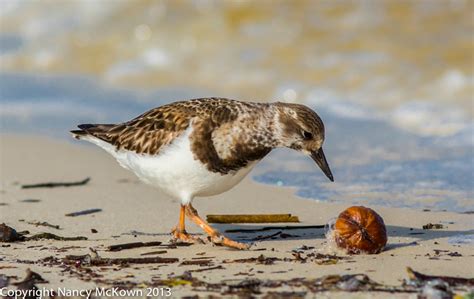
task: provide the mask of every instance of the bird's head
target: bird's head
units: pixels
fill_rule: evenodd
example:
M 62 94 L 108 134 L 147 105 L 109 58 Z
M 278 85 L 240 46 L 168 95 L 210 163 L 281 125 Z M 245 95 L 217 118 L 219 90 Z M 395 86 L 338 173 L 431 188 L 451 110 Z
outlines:
M 334 181 L 331 171 L 324 154 L 322 147 L 325 137 L 324 125 L 318 114 L 306 106 L 298 104 L 282 103 L 277 103 L 278 109 L 278 130 L 280 142 L 280 146 L 287 147 L 298 151 L 310 156 L 317 164 L 328 178 L 332 181 Z

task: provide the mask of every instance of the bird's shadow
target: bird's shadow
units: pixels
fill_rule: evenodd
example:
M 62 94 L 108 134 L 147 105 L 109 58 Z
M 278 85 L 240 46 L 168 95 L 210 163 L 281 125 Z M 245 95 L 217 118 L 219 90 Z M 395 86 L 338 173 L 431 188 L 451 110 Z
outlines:
M 329 228 L 319 228 L 297 229 L 287 230 L 278 225 L 254 225 L 222 224 L 213 224 L 213 227 L 228 236 L 238 241 L 245 242 L 255 242 L 269 240 L 275 241 L 296 240 L 307 240 L 322 239 L 326 238 L 326 234 Z M 420 241 L 424 241 L 457 236 L 468 236 L 474 234 L 474 230 L 457 230 L 435 229 L 425 229 L 396 226 L 387 225 L 386 229 L 389 238 L 411 238 L 410 242 L 394 242 L 387 245 L 388 250 L 416 245 Z M 262 231 L 263 228 L 275 226 L 275 229 L 266 230 Z M 246 230 L 243 232 L 231 232 L 236 230 Z

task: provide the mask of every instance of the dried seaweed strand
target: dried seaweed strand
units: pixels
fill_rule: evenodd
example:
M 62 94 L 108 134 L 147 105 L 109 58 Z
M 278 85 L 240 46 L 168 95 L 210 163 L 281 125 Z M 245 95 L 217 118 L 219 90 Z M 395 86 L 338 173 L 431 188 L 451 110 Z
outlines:
M 85 179 L 80 181 L 72 182 L 51 182 L 35 184 L 26 184 L 21 186 L 22 189 L 37 188 L 47 188 L 64 187 L 81 186 L 87 184 L 90 180 L 90 176 Z
M 255 229 L 232 229 L 226 230 L 226 232 L 231 233 L 246 233 L 246 232 L 250 233 L 266 231 L 271 230 L 287 230 L 308 229 L 320 229 L 325 228 L 325 225 L 312 225 L 310 226 L 272 226 Z

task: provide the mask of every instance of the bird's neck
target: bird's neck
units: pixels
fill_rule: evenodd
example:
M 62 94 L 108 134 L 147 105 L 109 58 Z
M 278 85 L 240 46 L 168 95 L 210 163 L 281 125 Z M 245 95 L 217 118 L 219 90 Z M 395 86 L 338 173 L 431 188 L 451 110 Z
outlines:
M 285 143 L 285 128 L 283 122 L 284 118 L 287 117 L 285 113 L 284 109 L 286 109 L 285 103 L 276 102 L 278 103 L 273 103 L 269 104 L 272 108 L 267 110 L 270 115 L 265 118 L 268 122 L 264 125 L 270 133 L 270 137 L 268 141 L 268 145 L 273 149 L 275 148 L 288 147 Z
M 259 145 L 272 149 L 285 146 L 282 141 L 282 138 L 284 133 L 281 121 L 282 110 L 281 103 L 264 103 L 261 108 L 266 107 L 263 109 L 255 109 L 255 113 L 250 113 L 251 122 L 249 122 L 251 127 L 245 134 L 248 139 L 259 143 Z

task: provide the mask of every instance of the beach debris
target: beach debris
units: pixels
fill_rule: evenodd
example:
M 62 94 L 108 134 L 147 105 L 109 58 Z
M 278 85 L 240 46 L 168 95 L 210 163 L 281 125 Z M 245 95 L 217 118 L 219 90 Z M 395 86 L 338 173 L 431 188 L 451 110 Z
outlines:
M 304 251 L 297 251 L 293 250 L 292 252 L 293 258 L 294 256 L 294 261 L 300 262 L 302 263 L 313 262 L 319 265 L 332 265 L 337 263 L 341 260 L 347 260 L 350 258 L 338 256 L 330 254 L 325 254 L 313 252 L 310 252 L 306 254 L 305 255 Z
M 0 289 L 4 288 L 8 286 L 10 281 L 10 278 L 4 274 L 0 274 Z
M 437 224 L 429 223 L 427 224 L 422 226 L 423 230 L 438 229 L 442 229 L 444 228 L 443 224 Z
M 454 252 L 450 252 L 446 255 L 453 257 L 462 257 L 463 255 L 456 251 Z
M 171 234 L 167 233 L 154 233 L 142 232 L 134 230 L 132 230 L 132 231 L 120 234 L 123 235 L 131 235 L 135 237 L 140 236 L 162 236 L 164 235 L 168 236 Z
M 285 291 L 279 292 L 269 291 L 271 292 L 267 292 L 262 298 L 263 299 L 285 298 L 302 299 L 307 297 L 307 292 L 302 291 L 300 292 Z
M 48 283 L 48 281 L 46 280 L 37 273 L 32 271 L 28 268 L 26 271 L 26 276 L 21 282 L 11 283 L 16 286 L 17 286 L 18 291 L 19 290 L 27 291 L 24 293 L 26 294 L 24 298 L 37 298 L 36 295 L 38 290 L 39 290 L 36 284 L 44 283 Z
M 376 282 L 365 274 L 351 274 L 331 275 L 315 278 L 304 277 L 287 279 L 266 279 L 248 278 L 256 273 L 263 273 L 252 268 L 245 272 L 236 273 L 237 276 L 243 275 L 248 277 L 243 279 L 223 279 L 217 282 L 209 282 L 193 277 L 193 273 L 225 269 L 223 265 L 218 265 L 209 267 L 205 265 L 211 258 L 202 258 L 196 265 L 192 259 L 190 264 L 186 261 L 182 262 L 179 266 L 194 265 L 202 266 L 195 269 L 184 271 L 182 275 L 175 276 L 173 272 L 165 279 L 160 279 L 159 275 L 146 282 L 137 283 L 133 281 L 112 279 L 105 278 L 103 271 L 115 271 L 133 264 L 172 263 L 179 262 L 178 259 L 132 258 L 128 259 L 120 258 L 101 258 L 93 248 L 90 254 L 78 256 L 68 256 L 62 259 L 52 256 L 31 262 L 35 264 L 39 264 L 62 267 L 67 274 L 76 276 L 80 279 L 98 284 L 127 289 L 134 289 L 140 284 L 147 287 L 162 286 L 174 287 L 179 286 L 190 288 L 194 292 L 204 292 L 217 294 L 221 296 L 230 295 L 235 295 L 239 297 L 265 296 L 272 298 L 268 293 L 273 292 L 292 294 L 295 292 L 308 295 L 314 295 L 323 292 L 339 291 L 352 292 L 418 293 L 421 298 L 449 298 L 445 295 L 453 293 L 451 288 L 456 286 L 455 290 L 465 290 L 469 291 L 472 286 L 472 282 L 460 281 L 461 284 L 443 280 L 436 276 L 429 276 L 411 270 L 417 278 L 410 283 L 404 283 L 400 285 L 388 285 Z M 256 258 L 235 260 L 229 262 L 245 262 L 256 263 L 270 259 L 274 261 L 279 259 L 260 256 Z M 310 252 L 305 259 L 324 258 L 331 256 Z M 283 261 L 294 262 L 294 259 L 280 259 Z M 344 259 L 349 257 L 333 257 L 339 259 Z M 283 273 L 286 271 L 279 271 L 274 273 Z M 91 266 L 97 266 L 94 270 Z
M 101 209 L 96 208 L 94 209 L 89 209 L 76 212 L 72 212 L 72 213 L 65 214 L 65 216 L 72 217 L 80 216 L 85 215 L 91 214 L 95 213 L 100 212 L 103 210 Z
M 25 239 L 23 235 L 19 233 L 14 229 L 13 228 L 8 226 L 4 223 L 0 224 L 0 242 L 9 242 L 22 241 Z
M 311 250 L 315 248 L 316 247 L 312 246 L 303 245 L 299 247 L 293 249 L 292 252 L 301 252 Z
M 136 264 L 173 263 L 179 262 L 178 258 L 147 257 L 139 258 L 104 258 L 100 257 L 96 251 L 90 248 L 92 254 L 80 255 L 67 255 L 63 260 L 64 263 L 77 265 L 94 266 L 124 265 L 131 264 Z
M 373 210 L 362 206 L 353 206 L 340 213 L 332 229 L 333 231 L 327 234 L 328 238 L 334 238 L 335 241 L 338 247 L 343 248 L 352 254 L 358 254 L 362 253 L 373 254 L 381 252 L 387 243 L 387 237 L 386 228 L 382 217 Z
M 444 282 L 451 286 L 465 286 L 474 287 L 474 278 L 466 278 L 446 276 L 442 276 L 428 275 L 424 274 L 414 271 L 411 267 L 407 267 L 407 272 L 410 280 L 415 283 L 424 285 L 429 281 L 439 280 Z
M 293 226 L 270 226 L 261 228 L 251 229 L 229 229 L 224 232 L 231 233 L 254 233 L 272 230 L 289 230 L 310 229 L 323 229 L 327 226 L 323 225 L 314 225 L 300 226 L 297 225 Z
M 266 265 L 270 265 L 275 263 L 275 261 L 282 261 L 282 259 L 281 258 L 273 257 L 267 257 L 262 254 L 257 257 L 248 258 L 240 259 L 228 260 L 224 260 L 223 263 L 254 263 Z
M 299 235 L 295 235 L 286 233 L 281 233 L 279 237 L 284 239 L 287 238 L 296 238 L 300 237 Z
M 213 265 L 213 261 L 209 259 L 203 259 L 201 260 L 186 260 L 180 263 L 179 266 L 200 265 L 198 266 L 211 266 Z
M 39 226 L 43 226 L 53 228 L 59 230 L 61 229 L 59 225 L 54 225 L 44 221 L 40 222 L 41 221 L 28 221 L 30 222 L 25 222 L 31 225 Z
M 262 281 L 258 279 L 246 279 L 234 284 L 229 284 L 220 292 L 225 295 L 232 294 L 237 294 L 241 295 L 246 294 L 257 294 L 261 293 L 260 286 L 261 288 L 262 282 Z
M 273 223 L 296 222 L 300 222 L 298 217 L 290 214 L 235 214 L 219 215 L 207 215 L 207 222 L 212 223 L 225 223 L 229 224 L 230 223 Z
M 156 251 L 153 251 L 140 254 L 141 256 L 152 255 L 163 254 L 167 253 L 167 250 L 160 250 Z
M 31 203 L 37 203 L 42 201 L 39 199 L 22 199 L 24 200 L 20 200 L 20 202 Z
M 202 259 L 206 259 L 217 258 L 214 256 L 201 256 L 197 257 L 193 257 L 190 259 L 197 260 Z
M 90 177 L 88 177 L 84 179 L 84 180 L 72 182 L 50 182 L 34 184 L 26 184 L 21 186 L 22 189 L 37 188 L 47 188 L 64 187 L 81 186 L 86 184 L 90 181 Z
M 252 241 L 260 241 L 268 239 L 274 238 L 282 234 L 282 231 L 278 231 L 280 232 L 277 232 L 273 234 L 262 236 L 258 236 L 252 239 Z
M 423 287 L 420 294 L 419 298 L 434 299 L 449 299 L 453 298 L 453 293 L 450 289 L 448 284 L 440 280 L 431 280 L 433 281 L 428 281 Z
M 313 280 L 306 280 L 301 282 L 313 292 L 337 291 L 354 292 L 367 291 L 388 292 L 392 293 L 396 292 L 411 293 L 417 292 L 417 289 L 410 286 L 396 286 L 384 285 L 374 281 L 365 274 L 348 274 L 344 275 L 329 275 Z
M 155 281 L 158 285 L 162 285 L 167 286 L 172 288 L 174 287 L 188 285 L 201 285 L 201 283 L 196 279 L 192 277 L 191 271 L 186 271 L 181 275 L 172 277 L 168 277 L 168 279 L 161 280 L 155 280 Z
M 171 249 L 175 249 L 179 247 L 187 247 L 193 245 L 193 243 L 183 242 L 181 242 L 177 241 L 179 242 L 174 242 L 167 244 L 161 244 L 160 247 Z
M 164 264 L 171 263 L 175 263 L 179 261 L 179 259 L 177 258 L 172 258 L 152 257 L 146 257 L 142 258 L 100 258 L 91 260 L 91 265 L 97 266 L 102 265 L 116 265 L 133 264 L 137 264 L 166 263 Z
M 225 269 L 222 265 L 218 265 L 218 266 L 203 268 L 196 269 L 190 270 L 187 271 L 189 272 L 201 272 L 213 270 L 220 269 Z
M 96 229 L 92 228 L 91 229 L 91 233 L 96 234 L 94 233 L 98 233 L 98 231 Z
M 55 240 L 68 241 L 87 240 L 87 238 L 82 236 L 72 237 L 63 237 L 50 233 L 45 232 L 37 234 L 27 237 L 29 233 L 28 231 L 16 232 L 16 230 L 8 226 L 4 224 L 0 224 L 0 242 L 28 241 L 44 239 L 51 239 Z
M 307 255 L 307 258 L 311 259 L 312 262 L 313 260 L 316 264 L 321 265 L 331 265 L 336 264 L 341 260 L 345 260 L 346 258 L 334 255 L 317 253 L 311 253 Z
M 83 236 L 71 237 L 66 237 L 58 236 L 58 235 L 46 232 L 41 233 L 37 234 L 36 234 L 29 237 L 25 237 L 25 241 L 37 240 L 44 239 L 56 240 L 65 241 L 74 241 L 87 240 L 88 238 Z
M 138 242 L 128 243 L 113 245 L 109 246 L 108 249 L 110 251 L 119 251 L 127 249 L 131 249 L 135 248 L 146 247 L 157 246 L 162 244 L 162 242 L 156 241 L 154 242 Z

